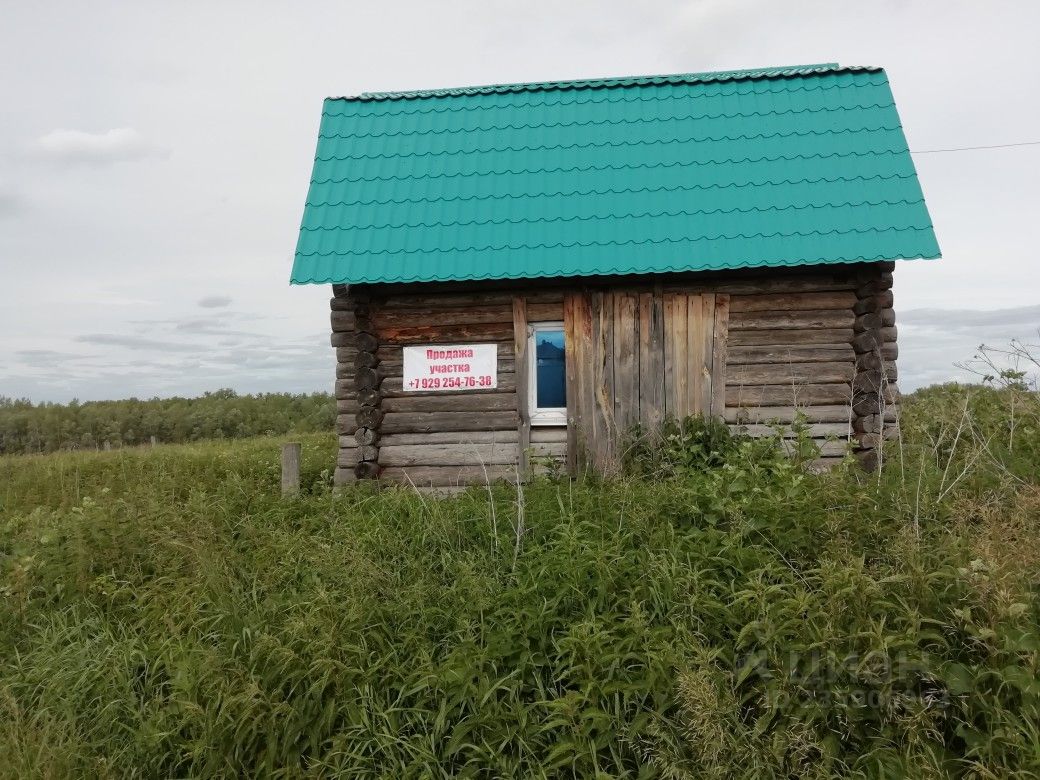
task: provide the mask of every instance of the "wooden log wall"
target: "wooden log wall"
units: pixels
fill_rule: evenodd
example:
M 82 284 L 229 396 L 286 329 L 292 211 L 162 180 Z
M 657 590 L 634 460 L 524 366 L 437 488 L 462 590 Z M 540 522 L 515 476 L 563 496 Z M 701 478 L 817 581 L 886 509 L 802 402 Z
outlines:
M 374 334 L 370 316 L 370 299 L 365 293 L 350 292 L 346 286 L 334 285 L 331 303 L 332 345 L 337 350 L 337 378 L 335 388 L 337 407 L 337 431 L 340 445 L 334 480 L 339 485 L 379 476 L 378 462 L 382 416 L 381 371 L 378 355 L 378 341 Z
M 898 398 L 896 360 L 898 356 L 897 335 L 892 293 L 894 262 L 876 264 L 861 271 L 858 276 L 857 299 L 853 309 L 855 316 L 853 346 L 856 353 L 856 371 L 853 402 L 853 435 L 857 443 L 857 456 L 866 469 L 880 468 L 884 457 L 884 442 L 898 437 Z
M 763 280 L 762 287 L 731 296 L 724 418 L 735 429 L 754 436 L 773 436 L 778 422 L 783 436 L 795 436 L 790 424 L 801 417 L 822 452 L 818 467 L 834 465 L 850 447 L 857 451 L 873 440 L 860 434 L 862 427 L 894 422 L 895 408 L 883 408 L 895 400 L 895 387 L 886 383 L 895 380 L 895 328 L 880 327 L 882 320 L 893 323 L 890 266 L 871 264 L 843 277 L 808 277 L 798 286 L 782 279 Z M 878 387 L 880 374 L 867 371 L 872 358 L 861 357 L 868 340 L 886 344 L 879 352 L 891 360 L 884 371 L 886 387 Z M 878 418 L 864 419 L 863 415 L 873 409 L 884 409 Z M 890 309 L 877 317 L 862 317 L 871 305 L 871 312 Z M 877 294 L 881 297 L 864 304 L 863 299 Z M 881 328 L 866 335 L 868 324 Z
M 547 469 L 546 458 L 564 458 L 560 442 L 565 440 L 565 428 L 531 431 L 521 419 L 521 387 L 526 387 L 524 354 L 527 322 L 562 320 L 562 291 L 492 291 L 476 287 L 469 291 L 438 295 L 419 290 L 398 292 L 393 289 L 368 287 L 364 288 L 337 288 L 333 302 L 333 342 L 337 347 L 337 397 L 339 405 L 340 456 L 336 477 L 338 484 L 369 477 L 422 487 L 455 485 L 516 478 L 529 453 L 538 461 L 535 471 Z M 490 343 L 497 346 L 497 388 L 483 390 L 406 392 L 403 387 L 403 346 L 460 343 Z
M 591 460 L 576 440 L 576 419 L 606 435 L 592 440 L 605 447 L 632 424 L 651 430 L 664 416 L 708 412 L 750 435 L 774 435 L 773 423 L 789 425 L 801 414 L 822 450 L 821 467 L 833 464 L 851 444 L 867 467 L 876 464 L 884 439 L 896 431 L 896 350 L 890 264 L 858 265 L 614 279 L 555 280 L 419 285 L 333 286 L 332 341 L 337 353 L 337 428 L 341 439 L 335 479 L 339 484 L 374 476 L 407 484 L 442 486 L 516 477 L 565 465 L 574 473 Z M 402 388 L 402 347 L 413 344 L 494 343 L 499 351 L 497 389 L 411 393 Z M 568 427 L 531 426 L 527 406 L 527 324 L 541 321 L 564 321 L 567 334 Z

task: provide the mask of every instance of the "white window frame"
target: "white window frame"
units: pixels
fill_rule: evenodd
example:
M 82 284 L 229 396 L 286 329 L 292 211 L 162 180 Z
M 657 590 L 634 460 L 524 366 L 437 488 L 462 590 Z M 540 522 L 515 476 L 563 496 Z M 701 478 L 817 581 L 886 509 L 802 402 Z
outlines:
M 564 322 L 537 322 L 528 325 L 527 343 L 528 359 L 528 401 L 530 425 L 535 426 L 567 426 L 567 407 L 537 407 L 537 337 L 540 332 L 551 331 L 564 331 Z M 565 339 L 564 349 L 569 348 Z

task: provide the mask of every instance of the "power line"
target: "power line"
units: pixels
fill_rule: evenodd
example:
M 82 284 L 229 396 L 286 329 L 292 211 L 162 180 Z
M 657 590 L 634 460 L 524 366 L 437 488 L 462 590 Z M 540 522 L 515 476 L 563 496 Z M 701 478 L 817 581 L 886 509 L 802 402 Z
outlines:
M 977 150 L 983 150 L 1040 145 L 1040 140 L 994 145 L 951 148 L 911 151 L 911 154 L 923 154 L 953 152 Z

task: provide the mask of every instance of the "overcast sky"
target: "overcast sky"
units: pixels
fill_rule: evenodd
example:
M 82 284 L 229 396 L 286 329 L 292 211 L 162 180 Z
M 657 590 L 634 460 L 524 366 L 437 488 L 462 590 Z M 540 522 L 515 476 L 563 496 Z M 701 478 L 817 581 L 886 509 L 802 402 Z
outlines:
M 535 80 L 684 72 L 824 62 L 881 65 L 887 69 L 911 149 L 920 151 L 1040 140 L 1039 3 L 1002 1 L 689 0 L 685 2 L 284 2 L 3 2 L 0 48 L 0 395 L 56 401 L 183 394 L 230 386 L 242 392 L 329 390 L 333 377 L 325 286 L 289 287 L 288 280 L 324 95 Z M 945 259 L 900 263 L 896 283 L 902 389 L 957 377 L 953 362 L 970 357 L 976 343 L 1040 338 L 1039 145 L 990 150 L 920 154 L 915 159 Z

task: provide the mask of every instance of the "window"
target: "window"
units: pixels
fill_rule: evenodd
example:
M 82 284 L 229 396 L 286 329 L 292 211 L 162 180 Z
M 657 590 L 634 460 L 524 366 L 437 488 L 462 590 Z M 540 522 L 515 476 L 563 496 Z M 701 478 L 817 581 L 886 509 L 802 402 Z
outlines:
M 563 324 L 559 322 L 530 324 L 528 333 L 529 377 L 530 420 L 532 425 L 563 426 L 567 424 L 566 405 L 565 344 Z

